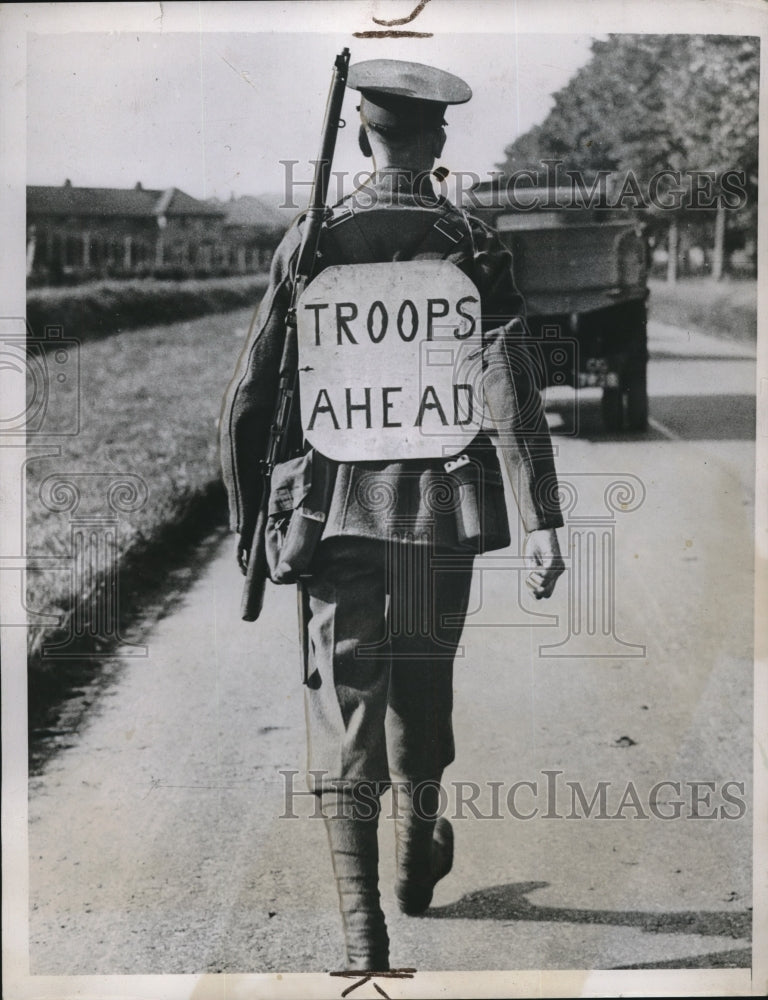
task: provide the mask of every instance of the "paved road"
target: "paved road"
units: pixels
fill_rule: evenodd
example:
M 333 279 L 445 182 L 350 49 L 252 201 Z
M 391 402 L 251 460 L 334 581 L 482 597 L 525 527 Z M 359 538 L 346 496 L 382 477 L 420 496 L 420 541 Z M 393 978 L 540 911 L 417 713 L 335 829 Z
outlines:
M 575 502 L 561 540 L 569 551 L 569 573 L 546 606 L 519 597 L 520 576 L 512 550 L 479 566 L 473 608 L 456 673 L 457 760 L 447 775 L 458 850 L 454 872 L 438 887 L 431 913 L 417 920 L 396 915 L 392 893 L 392 823 L 381 830 L 383 891 L 395 964 L 426 969 L 616 968 L 637 965 L 747 965 L 750 933 L 752 601 L 753 362 L 743 348 L 654 324 L 650 376 L 653 420 L 649 433 L 620 441 L 601 432 L 597 396 L 583 393 L 576 438 L 572 398 L 567 392 L 549 401 L 560 470 Z M 280 818 L 286 811 L 285 771 L 300 771 L 304 762 L 304 718 L 297 656 L 293 589 L 271 588 L 262 622 L 248 627 L 236 616 L 239 586 L 228 538 L 176 610 L 148 631 L 148 658 L 128 664 L 96 703 L 75 743 L 57 754 L 30 786 L 31 967 L 34 974 L 124 974 L 327 970 L 340 967 L 342 957 L 337 908 L 324 832 L 305 796 L 292 800 L 297 819 Z M 656 811 L 679 819 L 650 815 L 649 789 L 662 780 L 682 783 L 660 789 Z M 462 782 L 482 783 L 472 814 Z M 600 556 L 598 572 L 587 571 L 591 545 Z M 605 492 L 618 479 L 629 486 Z

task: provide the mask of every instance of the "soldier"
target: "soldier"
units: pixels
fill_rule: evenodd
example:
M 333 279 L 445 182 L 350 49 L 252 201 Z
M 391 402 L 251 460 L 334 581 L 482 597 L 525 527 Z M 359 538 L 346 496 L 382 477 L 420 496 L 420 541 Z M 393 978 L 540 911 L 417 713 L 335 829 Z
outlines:
M 328 834 L 339 895 L 349 969 L 388 970 L 389 940 L 379 898 L 377 828 L 382 790 L 391 786 L 395 819 L 397 901 L 404 914 L 419 914 L 429 907 L 435 883 L 450 871 L 454 854 L 451 824 L 439 815 L 442 772 L 455 756 L 452 726 L 453 662 L 467 610 L 474 555 L 509 545 L 510 537 L 497 447 L 505 462 L 527 537 L 528 586 L 536 598 L 549 598 L 563 567 L 555 529 L 561 525 L 551 444 L 537 386 L 521 343 L 522 305 L 513 282 L 510 254 L 491 231 L 435 193 L 429 176 L 446 140 L 443 116 L 448 106 L 470 100 L 470 87 L 456 76 L 428 66 L 391 60 L 373 60 L 350 67 L 348 86 L 361 92 L 359 146 L 375 167 L 369 183 L 329 212 L 320 239 L 319 266 L 430 260 L 447 260 L 475 283 L 482 304 L 482 374 L 486 402 L 495 426 L 474 436 L 458 462 L 435 458 L 341 462 L 334 466 L 322 536 L 305 583 L 308 611 L 305 635 L 309 786 L 319 798 Z M 275 252 L 269 285 L 224 404 L 221 455 L 240 567 L 245 572 L 260 495 L 257 462 L 264 454 L 275 401 L 277 375 L 302 224 L 299 217 Z M 294 412 L 290 430 L 294 453 L 306 448 L 299 416 Z

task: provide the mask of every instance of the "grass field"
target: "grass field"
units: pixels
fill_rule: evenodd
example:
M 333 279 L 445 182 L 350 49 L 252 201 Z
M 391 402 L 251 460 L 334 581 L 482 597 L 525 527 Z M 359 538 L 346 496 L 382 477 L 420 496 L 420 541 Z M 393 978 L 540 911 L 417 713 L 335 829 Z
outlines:
M 212 505 L 221 505 L 217 443 L 217 423 L 223 394 L 243 345 L 253 310 L 249 309 L 139 330 L 80 346 L 80 382 L 51 397 L 51 420 L 66 423 L 77 392 L 81 409 L 80 433 L 61 440 L 61 456 L 30 460 L 27 467 L 27 554 L 66 557 L 70 555 L 72 518 L 99 518 L 112 513 L 107 501 L 108 490 L 125 474 L 146 487 L 147 498 L 140 510 L 120 514 L 117 541 L 108 543 L 99 565 L 119 556 L 123 571 L 130 569 L 130 587 L 141 588 L 144 558 L 149 575 L 151 554 L 160 542 L 172 550 L 185 544 L 184 524 Z M 105 585 L 104 573 L 82 572 L 72 584 L 71 565 L 64 561 L 61 567 L 28 573 L 28 608 L 63 615 L 65 626 Z M 66 506 L 67 487 L 56 489 L 56 482 L 68 477 L 81 496 L 76 510 L 51 511 L 49 507 Z M 44 641 L 50 641 L 52 631 L 39 627 L 30 629 L 30 650 L 34 659 Z
M 757 289 L 755 280 L 725 280 L 717 282 L 709 278 L 685 278 L 672 285 L 658 279 L 653 279 L 648 283 L 651 290 L 649 313 L 651 318 L 687 329 L 693 329 L 741 342 L 755 341 L 757 332 L 756 303 Z

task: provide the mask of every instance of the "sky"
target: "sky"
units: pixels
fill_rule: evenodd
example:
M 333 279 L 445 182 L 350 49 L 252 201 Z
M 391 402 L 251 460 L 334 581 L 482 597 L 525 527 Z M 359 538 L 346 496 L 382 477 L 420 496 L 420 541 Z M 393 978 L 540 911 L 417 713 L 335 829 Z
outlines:
M 449 109 L 446 148 L 441 162 L 451 170 L 470 170 L 483 175 L 502 159 L 505 145 L 547 116 L 552 97 L 589 58 L 591 38 L 587 35 L 447 34 L 425 39 L 360 39 L 341 34 L 256 32 L 118 32 L 49 33 L 27 36 L 27 183 L 60 185 L 68 178 L 75 186 L 132 187 L 139 181 L 148 189 L 175 186 L 198 198 L 282 191 L 288 169 L 280 161 L 295 160 L 294 179 L 309 179 L 317 151 L 334 56 L 347 44 L 354 62 L 372 58 L 397 58 L 429 63 L 458 74 L 473 87 L 473 101 Z M 343 114 L 350 126 L 340 133 L 334 167 L 353 174 L 367 166 L 357 147 L 357 92 L 347 91 Z

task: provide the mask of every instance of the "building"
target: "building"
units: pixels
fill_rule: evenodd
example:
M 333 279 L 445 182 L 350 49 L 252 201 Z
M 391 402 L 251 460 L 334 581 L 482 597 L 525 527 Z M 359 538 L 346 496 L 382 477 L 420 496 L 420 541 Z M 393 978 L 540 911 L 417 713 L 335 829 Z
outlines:
M 230 272 L 234 255 L 225 238 L 224 226 L 225 212 L 220 206 L 196 199 L 174 187 L 163 190 L 144 189 L 140 182 L 133 189 L 74 187 L 68 179 L 63 186 L 27 186 L 27 274 L 31 283 L 41 284 L 109 277 L 153 275 L 178 277 Z
M 227 203 L 221 203 L 213 199 L 210 203 L 220 207 L 225 212 L 224 227 L 227 243 L 234 255 L 235 271 L 242 272 L 260 270 L 268 267 L 274 250 L 287 227 L 287 220 L 278 210 L 267 203 L 266 199 L 248 195 L 237 198 L 233 195 Z

